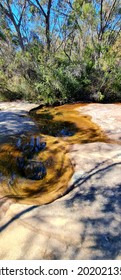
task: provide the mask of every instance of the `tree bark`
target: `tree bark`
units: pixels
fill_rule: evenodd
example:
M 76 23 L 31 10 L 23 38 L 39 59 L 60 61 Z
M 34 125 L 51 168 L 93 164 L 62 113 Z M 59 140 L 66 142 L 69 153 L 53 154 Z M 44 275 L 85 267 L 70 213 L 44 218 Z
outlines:
M 51 38 L 50 37 L 50 14 L 51 10 L 52 0 L 49 0 L 48 2 L 48 6 L 46 18 L 46 33 L 47 47 L 48 51 L 50 51 Z
M 40 0 L 36 0 L 36 2 L 38 6 L 36 6 L 36 8 L 39 7 L 38 8 L 44 17 L 45 19 L 45 33 L 47 46 L 47 50 L 50 51 L 51 38 L 50 37 L 50 15 L 52 3 L 52 0 L 48 0 L 47 8 L 47 12 L 45 12 L 45 11 L 39 1 Z M 30 1 L 31 4 L 35 6 L 35 3 L 34 3 Z
M 9 9 L 6 9 L 0 2 L 0 7 L 3 13 L 10 19 L 14 26 L 16 30 L 18 36 L 19 44 L 23 52 L 24 50 L 25 49 L 23 40 L 22 35 L 20 30 L 22 18 L 24 9 L 25 9 L 26 5 L 26 0 L 25 1 L 22 11 L 22 12 L 19 19 L 18 24 L 15 19 L 12 11 L 11 8 L 9 1 L 10 0 L 7 0 L 7 8 Z

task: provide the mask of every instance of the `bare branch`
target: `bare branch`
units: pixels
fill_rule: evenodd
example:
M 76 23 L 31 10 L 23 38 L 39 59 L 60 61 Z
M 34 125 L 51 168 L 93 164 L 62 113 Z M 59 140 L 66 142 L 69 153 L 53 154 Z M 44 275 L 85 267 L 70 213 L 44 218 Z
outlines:
M 46 18 L 47 15 L 46 14 L 42 6 L 41 5 L 38 0 L 36 0 L 36 2 L 42 13 L 45 18 Z M 34 4 L 33 3 L 33 5 L 34 5 Z
M 19 28 L 20 27 L 23 15 L 24 11 L 26 7 L 27 0 L 25 0 L 24 3 L 20 17 L 18 23 Z
M 107 24 L 110 19 L 112 12 L 114 11 L 117 0 L 114 0 L 109 12 L 107 17 L 106 20 L 105 26 L 107 26 Z
M 102 38 L 106 28 L 109 26 L 111 17 L 115 8 L 117 0 L 114 0 L 112 4 L 108 13 L 108 16 L 105 11 L 104 15 L 105 23 L 103 21 L 103 0 L 101 0 L 100 6 L 101 4 L 100 13 L 100 29 L 98 35 L 98 39 L 101 40 L 102 40 Z

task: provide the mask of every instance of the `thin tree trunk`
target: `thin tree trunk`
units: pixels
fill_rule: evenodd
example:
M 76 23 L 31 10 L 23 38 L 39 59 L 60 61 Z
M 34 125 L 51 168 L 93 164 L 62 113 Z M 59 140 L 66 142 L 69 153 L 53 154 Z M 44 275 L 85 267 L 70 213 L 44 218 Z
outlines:
M 48 6 L 46 18 L 46 34 L 47 46 L 47 50 L 50 51 L 51 38 L 50 37 L 50 14 L 51 10 L 52 0 L 49 0 L 48 2 Z
M 20 18 L 18 24 L 17 23 L 15 19 L 12 11 L 11 8 L 9 1 L 10 0 L 7 0 L 7 5 L 8 9 L 6 9 L 0 2 L 0 7 L 3 13 L 10 19 L 14 26 L 16 30 L 18 36 L 19 44 L 23 52 L 25 48 L 24 45 L 23 40 L 20 29 L 21 25 L 22 15 L 23 17 L 23 12 L 25 8 L 26 4 L 26 0 L 25 1 L 24 6 L 22 10 L 22 12 L 20 16 Z

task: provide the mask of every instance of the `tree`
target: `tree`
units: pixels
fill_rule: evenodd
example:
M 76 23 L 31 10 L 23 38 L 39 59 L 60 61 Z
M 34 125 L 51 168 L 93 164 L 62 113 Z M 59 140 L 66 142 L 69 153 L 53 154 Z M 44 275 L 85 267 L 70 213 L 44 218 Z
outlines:
M 121 4 L 120 0 L 102 0 L 98 1 L 94 1 L 95 8 L 97 9 L 97 14 L 99 18 L 99 20 L 97 28 L 98 40 L 102 42 L 105 32 L 109 31 L 108 32 L 109 36 L 108 37 L 108 43 L 110 43 L 110 39 L 113 32 L 114 30 L 116 37 L 115 36 L 115 40 L 117 36 L 121 29 L 121 9 L 120 4 Z
M 47 50 L 50 51 L 51 39 L 50 21 L 51 19 L 51 13 L 53 1 L 51 0 L 46 1 L 32 0 L 28 0 L 28 2 L 30 6 L 30 11 L 34 16 L 39 15 L 39 16 L 42 24 L 42 26 L 44 21 L 45 29 L 45 34 L 46 38 Z
M 120 0 L 28 0 L 1 0 L 0 5 L 0 58 L 2 86 L 6 80 L 7 88 L 19 96 L 20 92 L 26 99 L 30 96 L 39 100 L 44 100 L 45 103 L 52 103 L 58 101 L 65 102 L 73 100 L 89 98 L 96 96 L 100 98 L 107 95 L 116 94 L 116 89 L 119 95 L 120 89 L 120 75 L 119 50 L 114 52 L 120 44 L 121 16 Z
M 11 0 L 2 0 L 0 4 L 0 9 L 1 13 L 5 16 L 7 22 L 8 20 L 9 22 L 9 26 L 11 29 L 11 30 L 13 34 L 15 29 L 17 35 L 19 44 L 22 50 L 26 49 L 25 48 L 25 44 L 24 43 L 27 39 L 27 35 L 25 29 L 26 12 L 27 4 L 27 0 L 15 0 L 17 1 Z

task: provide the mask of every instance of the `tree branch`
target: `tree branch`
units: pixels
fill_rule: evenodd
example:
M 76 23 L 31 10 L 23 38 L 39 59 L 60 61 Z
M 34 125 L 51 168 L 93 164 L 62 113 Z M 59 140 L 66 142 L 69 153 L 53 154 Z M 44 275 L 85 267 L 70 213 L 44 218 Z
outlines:
M 114 0 L 114 1 L 111 7 L 108 15 L 106 21 L 105 26 L 107 26 L 107 24 L 110 19 L 112 13 L 115 7 L 117 0 Z
M 9 17 L 10 16 L 8 11 L 0 2 L 0 7 L 3 13 Z
M 24 11 L 26 7 L 27 0 L 25 0 L 24 3 L 22 11 L 18 22 L 18 27 L 20 27 L 23 15 Z
M 104 15 L 105 20 L 105 24 L 103 24 L 103 0 L 101 0 L 100 16 L 100 30 L 98 34 L 98 39 L 101 40 L 102 40 L 103 35 L 106 28 L 108 27 L 110 18 L 115 8 L 115 7 L 117 0 L 114 0 L 111 6 L 107 16 L 106 17 L 106 12 Z
M 43 8 L 39 2 L 38 0 L 35 0 L 37 4 L 45 18 L 46 18 L 47 15 L 46 14 Z M 34 4 L 33 3 L 33 5 L 34 5 Z

